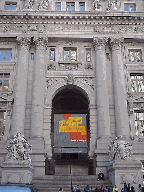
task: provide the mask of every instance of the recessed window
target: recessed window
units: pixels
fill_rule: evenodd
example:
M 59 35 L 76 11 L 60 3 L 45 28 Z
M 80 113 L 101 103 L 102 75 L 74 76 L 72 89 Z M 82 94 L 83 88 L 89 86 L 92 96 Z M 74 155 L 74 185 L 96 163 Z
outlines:
M 12 50 L 10 49 L 0 49 L 0 61 L 11 61 L 12 54 Z
M 6 111 L 0 111 L 0 136 L 4 136 L 5 132 L 5 128 L 6 116 Z
M 91 48 L 86 48 L 86 61 L 89 62 L 91 61 Z
M 136 11 L 136 5 L 133 3 L 125 3 L 124 6 L 124 11 Z
M 56 6 L 57 11 L 61 11 L 61 3 L 57 3 Z
M 34 60 L 34 53 L 31 53 L 31 60 Z
M 6 3 L 6 10 L 16 10 L 17 6 L 17 4 L 15 3 Z
M 77 59 L 77 49 L 75 48 L 64 48 L 64 60 L 67 61 L 76 61 Z
M 131 88 L 132 92 L 144 92 L 144 74 L 130 74 L 131 82 Z
M 9 88 L 9 82 L 10 74 L 0 74 L 0 91 L 7 92 Z
M 75 11 L 75 3 L 67 3 L 67 11 Z
M 55 59 L 55 49 L 51 48 L 50 51 L 50 61 L 54 61 Z
M 141 49 L 129 49 L 128 52 L 129 62 L 142 62 L 142 53 Z
M 80 11 L 85 11 L 85 3 L 80 3 Z
M 144 136 L 144 112 L 142 111 L 136 111 L 134 112 L 135 118 L 135 127 L 136 135 L 139 136 Z

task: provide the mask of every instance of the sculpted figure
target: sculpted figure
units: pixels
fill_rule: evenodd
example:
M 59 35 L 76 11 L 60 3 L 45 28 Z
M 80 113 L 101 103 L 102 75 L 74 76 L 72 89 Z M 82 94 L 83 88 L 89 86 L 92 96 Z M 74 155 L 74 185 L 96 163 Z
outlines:
M 94 0 L 93 5 L 94 9 L 96 10 L 100 10 L 101 8 L 101 0 Z
M 40 0 L 40 2 L 38 6 L 38 10 L 44 9 L 47 10 L 48 8 L 48 4 L 49 6 L 48 0 Z

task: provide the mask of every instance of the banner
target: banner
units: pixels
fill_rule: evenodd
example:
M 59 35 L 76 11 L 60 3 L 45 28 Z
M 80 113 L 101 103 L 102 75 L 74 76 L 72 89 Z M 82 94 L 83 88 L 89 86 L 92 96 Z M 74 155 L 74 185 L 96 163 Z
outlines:
M 87 153 L 87 131 L 86 118 L 86 114 L 54 114 L 54 152 L 57 153 Z

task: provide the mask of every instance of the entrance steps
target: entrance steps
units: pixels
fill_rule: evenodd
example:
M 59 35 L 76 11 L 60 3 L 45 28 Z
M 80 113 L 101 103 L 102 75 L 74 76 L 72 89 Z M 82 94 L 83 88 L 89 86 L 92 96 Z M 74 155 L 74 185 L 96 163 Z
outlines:
M 64 192 L 71 192 L 71 186 L 77 187 L 76 186 L 76 185 L 80 185 L 82 192 L 86 186 L 87 185 L 93 186 L 94 188 L 97 186 L 103 185 L 105 187 L 107 186 L 112 189 L 112 185 L 110 181 L 107 179 L 104 180 L 106 181 L 99 181 L 97 180 L 97 176 L 93 175 L 74 175 L 76 176 L 69 175 L 65 176 L 67 175 L 62 176 L 58 175 L 44 175 L 46 176 L 34 177 L 32 182 L 38 190 L 38 192 L 58 192 L 60 187 L 62 187 Z

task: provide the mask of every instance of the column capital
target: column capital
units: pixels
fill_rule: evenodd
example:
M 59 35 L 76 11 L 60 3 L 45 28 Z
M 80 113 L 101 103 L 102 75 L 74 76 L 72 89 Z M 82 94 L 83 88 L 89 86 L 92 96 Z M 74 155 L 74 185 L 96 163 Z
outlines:
M 19 47 L 19 49 L 23 49 L 22 48 L 29 50 L 30 45 L 31 41 L 31 37 L 17 37 L 17 39 L 16 39 L 18 43 Z
M 46 49 L 48 41 L 48 37 L 47 36 L 45 37 L 36 37 L 34 40 L 36 45 L 36 49 Z
M 122 46 L 123 46 L 124 38 L 122 37 L 116 38 L 118 37 L 111 37 L 110 40 L 110 45 L 113 51 L 114 50 L 121 50 Z
M 105 49 L 106 43 L 107 45 L 108 38 L 104 37 L 105 38 L 97 37 L 93 37 L 93 45 L 95 49 Z

